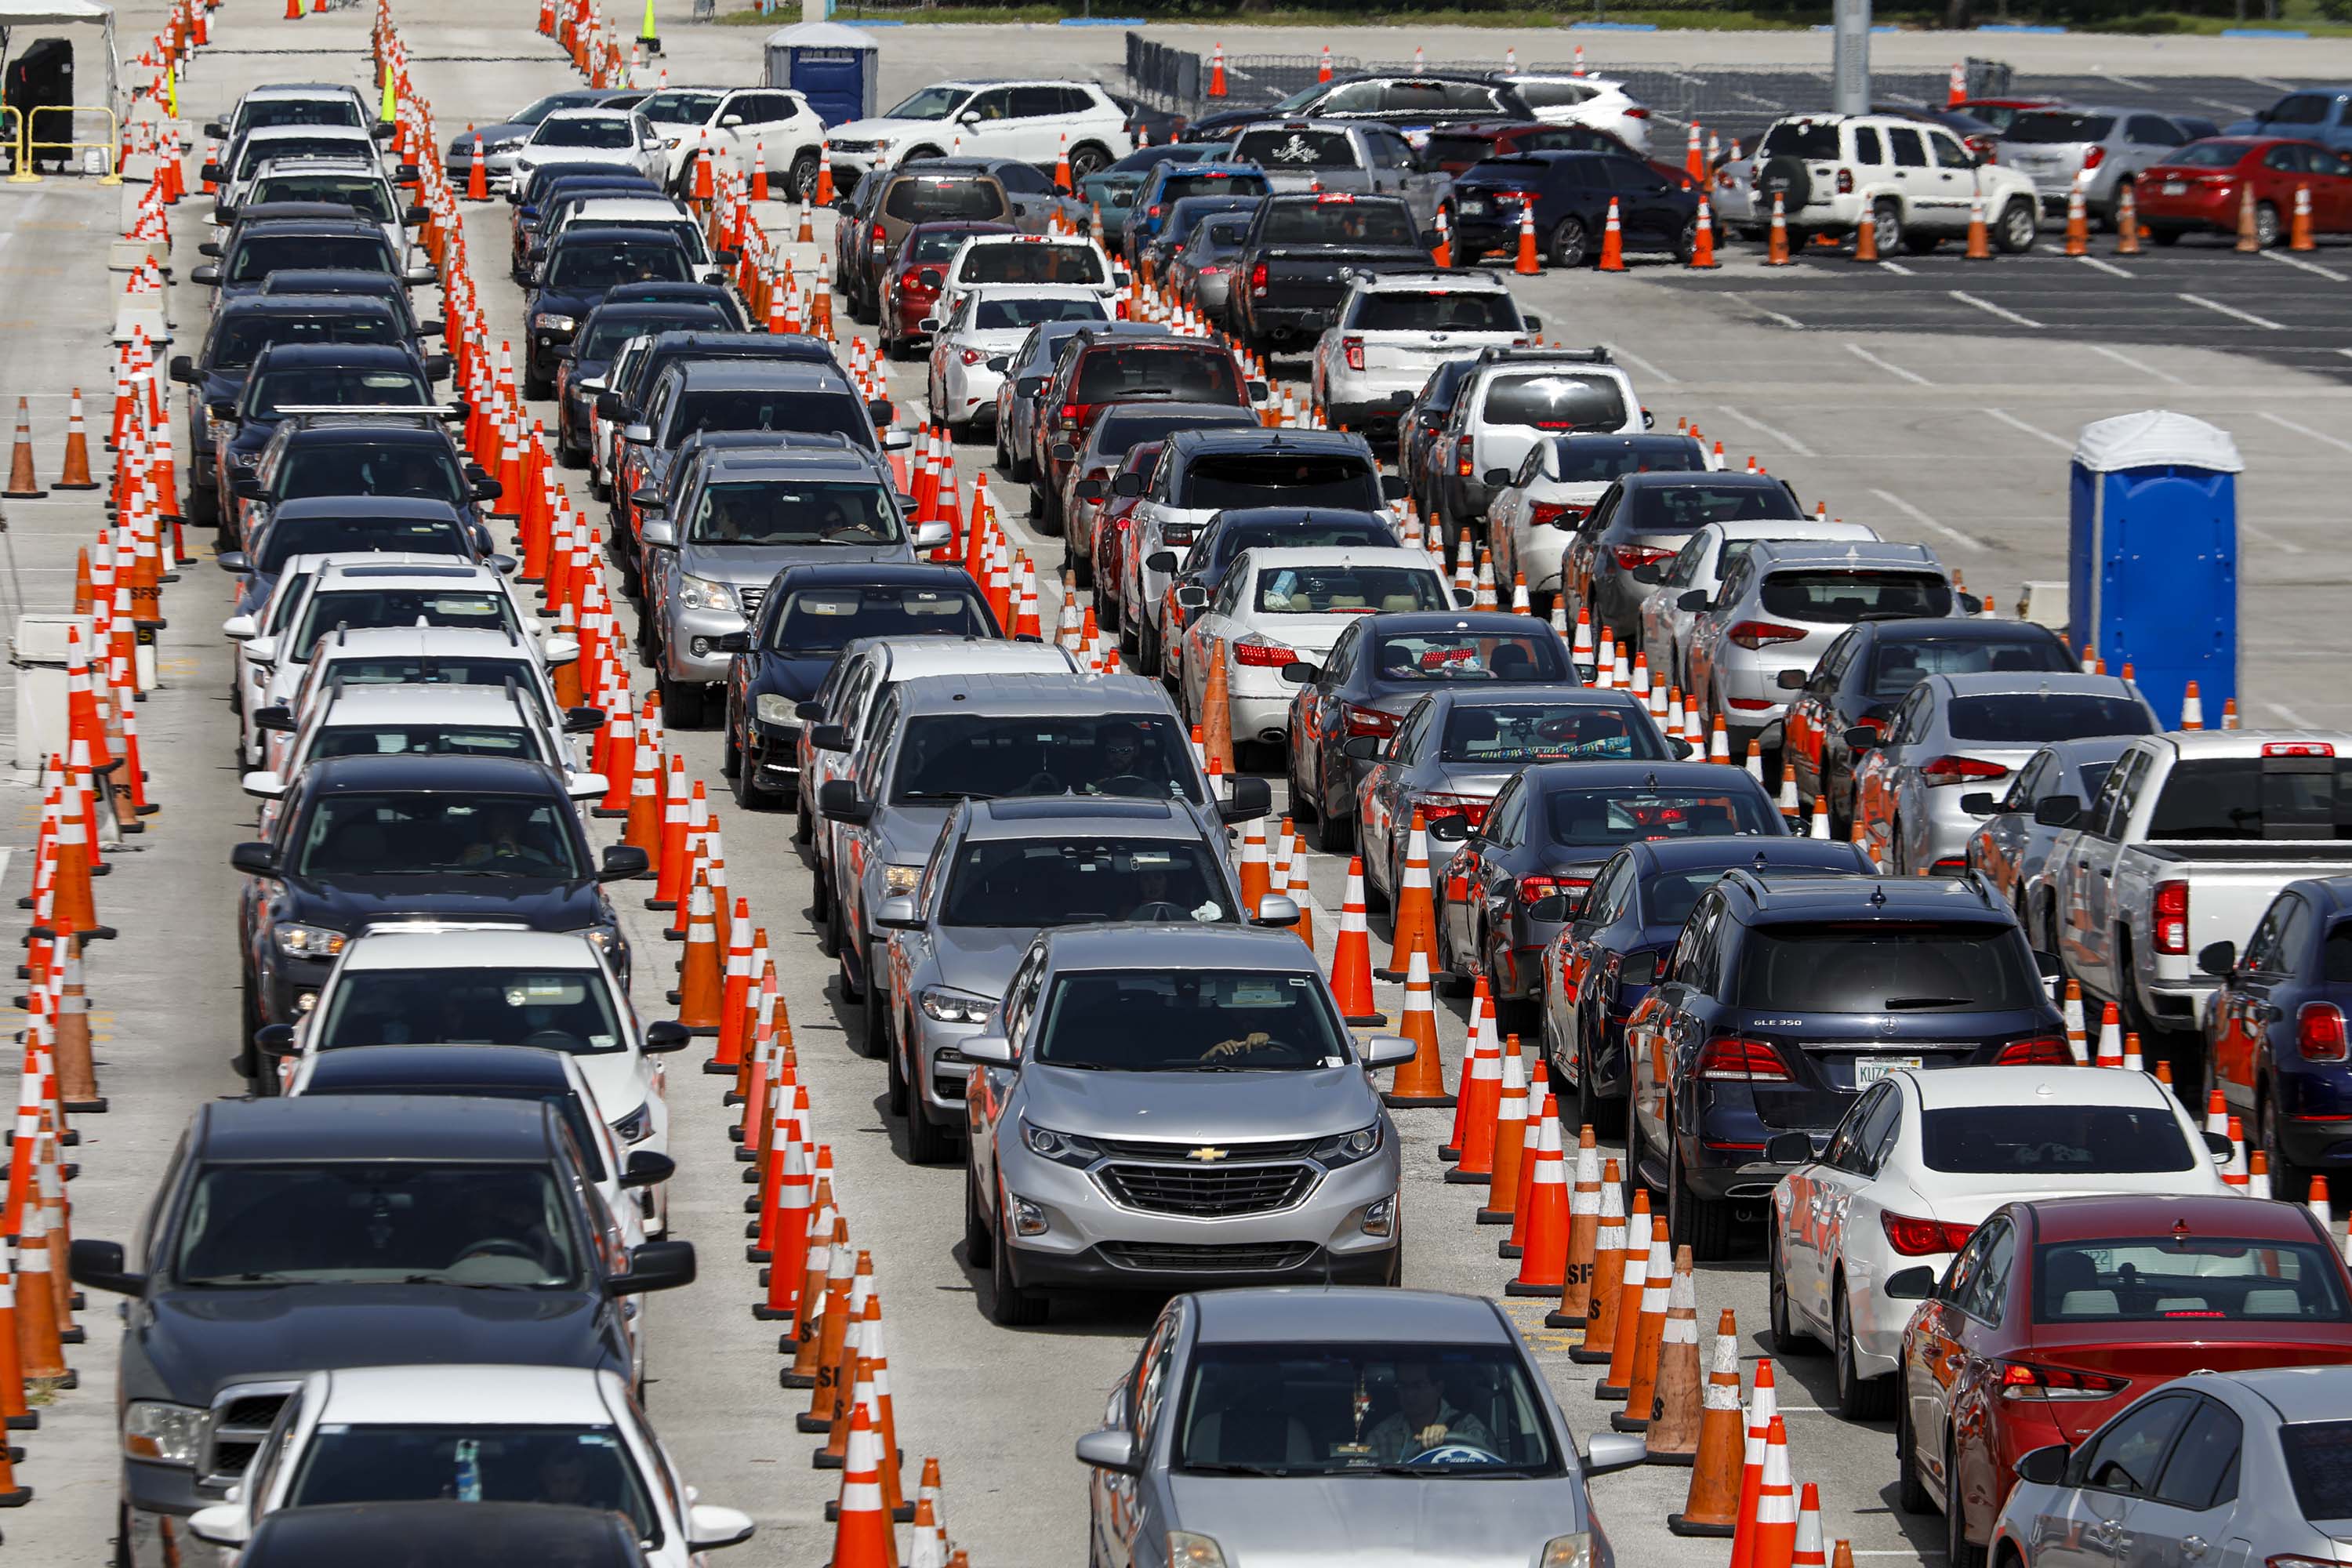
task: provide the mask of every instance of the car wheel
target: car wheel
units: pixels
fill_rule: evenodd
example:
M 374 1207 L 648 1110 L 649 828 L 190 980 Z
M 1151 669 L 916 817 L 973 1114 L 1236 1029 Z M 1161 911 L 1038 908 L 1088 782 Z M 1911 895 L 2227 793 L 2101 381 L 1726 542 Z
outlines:
M 1924 1515 L 1934 1511 L 1933 1500 L 1919 1479 L 1916 1443 L 1911 1430 L 1907 1401 L 1898 1398 L 1896 1415 L 1896 1453 L 1898 1472 L 1895 1508 L 1898 1512 Z M 1898 1392 L 1903 1375 L 1898 1372 Z
M 1732 1207 L 1727 1200 L 1702 1198 L 1691 1189 L 1679 1152 L 1670 1148 L 1665 1153 L 1668 1174 L 1667 1202 L 1669 1237 L 1675 1246 L 1689 1246 L 1695 1261 L 1719 1261 L 1728 1254 Z
M 2003 208 L 1999 224 L 1997 239 L 2000 249 L 2006 254 L 2023 254 L 2031 251 L 2038 240 L 2039 218 L 2034 201 L 2027 198 L 2016 198 Z
M 1816 1354 L 1822 1348 L 1812 1333 L 1797 1326 L 1788 1295 L 1781 1247 L 1776 1233 L 1768 1245 L 1768 1313 L 1774 1353 L 1782 1357 Z
M 526 362 L 523 376 L 523 395 L 528 399 L 543 400 L 551 396 L 553 386 L 551 378 L 530 369 Z
M 682 730 L 700 729 L 706 721 L 708 710 L 707 691 L 700 682 L 676 682 L 664 675 L 657 682 L 662 700 L 664 721 L 667 727 Z
M 905 1115 L 908 1114 L 908 1085 L 904 1071 L 903 1057 L 895 1029 L 887 1029 L 886 1034 L 891 1037 L 886 1041 L 887 1068 L 887 1107 L 891 1114 Z
M 1574 216 L 1562 219 L 1555 227 L 1549 238 L 1548 255 L 1551 265 L 1565 268 L 1581 268 L 1592 258 L 1590 231 L 1583 220 Z
M 1031 478 L 1032 466 L 1029 460 L 1021 454 L 1008 451 L 1001 466 L 1009 480 L 1017 484 L 1026 484 Z
M 1000 1244 L 992 1246 L 992 1321 L 1003 1327 L 1033 1327 L 1045 1322 L 1048 1306 L 1042 1294 L 1018 1286 L 1013 1279 L 1009 1247 Z M 1000 1207 L 1000 1224 L 1003 1217 Z
M 1136 665 L 1133 672 L 1151 679 L 1165 680 L 1165 662 L 1161 641 L 1155 624 L 1150 616 L 1139 616 L 1135 623 L 1135 639 Z
M 856 952 L 853 944 L 860 940 L 847 925 L 844 905 L 836 898 L 832 917 L 835 953 L 839 978 L 839 989 L 844 999 L 862 1004 L 866 1001 L 871 988 L 871 975 L 867 974 L 867 984 L 860 984 L 852 978 L 851 961 L 853 955 L 864 963 L 865 955 Z
M 2291 1161 L 2284 1150 L 2272 1098 L 2266 1090 L 2258 1099 L 2256 1115 L 2258 1140 L 2267 1158 L 2273 1198 L 2300 1204 L 2308 1198 L 2311 1170 Z
M 816 188 L 819 170 L 819 155 L 815 150 L 807 150 L 797 155 L 790 166 L 786 180 L 786 186 L 792 199 L 798 201 L 812 200 Z
M 1069 550 L 1065 554 L 1071 570 L 1075 585 L 1081 589 L 1092 589 L 1096 582 L 1095 563 L 1090 550 Z M 1098 610 L 1097 621 L 1098 626 L 1103 617 Z
M 818 927 L 818 946 L 821 955 L 837 959 L 840 950 L 839 900 L 833 896 L 824 876 L 821 872 L 815 879 L 819 892 L 818 906 L 813 910 Z
M 2257 205 L 2255 216 L 2255 239 L 2259 248 L 2269 249 L 2278 245 L 2282 237 L 2283 227 L 2277 206 L 2270 202 L 2263 202 Z
M 1290 748 L 1290 760 L 1286 765 L 1286 804 L 1285 812 L 1291 819 L 1294 826 L 1312 821 L 1316 816 L 1316 811 L 1298 781 L 1296 770 L 1298 750 L 1295 742 Z
M 1942 237 L 1930 234 L 1911 233 L 1904 236 L 1903 246 L 1905 250 L 1911 255 L 1922 256 L 1933 254 L 1942 244 Z
M 773 810 L 779 803 L 779 794 L 755 784 L 754 777 L 755 769 L 730 735 L 728 749 L 736 764 L 730 777 L 730 789 L 737 805 L 748 810 Z
M 1598 1137 L 1615 1138 L 1623 1134 L 1627 1119 L 1627 1105 L 1624 1099 L 1604 1095 L 1598 1088 L 1596 1070 L 1580 1038 L 1576 1046 L 1577 1075 L 1577 1108 L 1580 1124 L 1590 1124 Z
M 814 819 L 804 797 L 795 792 L 795 820 L 793 842 L 804 848 L 814 845 Z M 820 877 L 817 880 L 820 889 L 823 884 Z
M 2120 233 L 2122 228 L 2122 214 L 2124 195 L 2136 188 L 2136 182 L 2126 178 L 2118 182 L 2103 213 L 2099 215 L 2100 220 L 2110 232 Z
M 2168 247 L 2178 245 L 2184 232 L 2176 228 L 2147 228 L 2147 237 L 2159 247 Z
M 1076 192 L 1087 178 L 1098 172 L 1111 161 L 1106 149 L 1088 142 L 1072 149 L 1068 156 L 1072 180 L 1072 191 Z
M 1349 852 L 1355 840 L 1353 818 L 1338 816 L 1330 808 L 1328 799 L 1318 791 L 1316 829 L 1317 847 L 1326 853 L 1341 854 Z
M 1113 589 L 1113 579 L 1103 574 L 1101 568 L 1097 567 L 1092 581 L 1098 584 L 1095 595 L 1094 606 L 1096 611 L 1098 629 L 1113 633 L 1120 633 L 1124 618 L 1121 597 Z
M 1870 219 L 1876 250 L 1881 257 L 1893 254 L 1904 242 L 1904 227 L 1898 205 L 1892 200 L 1882 200 L 1874 205 Z
M 1945 1486 L 1946 1555 L 1948 1568 L 1984 1568 L 1985 1549 L 1968 1542 L 1966 1531 L 1966 1512 L 1962 1499 L 1958 1468 L 1956 1439 L 1948 1434 L 1946 1444 Z
M 906 1112 L 908 1119 L 908 1156 L 911 1163 L 925 1165 L 941 1163 L 952 1152 L 951 1141 L 947 1128 L 931 1120 L 919 1095 L 910 1083 Z
M 256 983 L 248 972 L 244 975 L 241 989 L 241 1033 L 236 1054 L 231 1058 L 235 1069 L 251 1084 L 258 1088 L 262 1059 L 254 1037 L 262 1024 Z
M 967 1160 L 967 1177 L 965 1184 L 965 1228 L 964 1240 L 966 1267 L 976 1268 L 991 1268 L 993 1249 L 992 1239 L 980 1209 L 977 1195 L 977 1175 Z
M 1894 1399 L 1895 1379 L 1892 1377 L 1864 1377 L 1859 1373 L 1846 1291 L 1842 1277 L 1833 1295 L 1832 1312 L 1837 1394 L 1840 1416 L 1849 1421 L 1881 1420 L 1890 1413 Z
M 1469 995 L 1474 988 L 1473 982 L 1458 973 L 1458 962 L 1453 952 L 1449 934 L 1450 927 L 1443 904 L 1436 905 L 1434 949 L 1435 954 L 1432 975 L 1433 989 L 1436 994 L 1451 997 Z
M 881 982 L 881 976 L 872 972 L 874 963 L 868 954 L 868 970 L 862 1045 L 862 1054 L 870 1059 L 887 1058 L 893 1055 L 890 1023 L 891 1009 L 888 986 Z

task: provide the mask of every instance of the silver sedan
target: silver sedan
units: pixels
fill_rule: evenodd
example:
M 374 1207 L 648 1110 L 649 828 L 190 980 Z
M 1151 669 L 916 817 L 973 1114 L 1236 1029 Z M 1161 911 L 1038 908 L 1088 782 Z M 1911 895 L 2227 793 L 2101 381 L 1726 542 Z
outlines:
M 1160 1315 L 1132 1371 L 1112 1390 L 1101 1428 L 1078 1439 L 1076 1457 L 1090 1468 L 1088 1562 L 1114 1568 L 1244 1568 L 1259 1563 L 1319 1568 L 1406 1561 L 1433 1568 L 1613 1568 L 1612 1545 L 1592 1511 L 1588 1478 L 1642 1460 L 1644 1439 L 1602 1432 L 1579 1455 L 1552 1392 L 1509 1320 L 1492 1300 L 1421 1291 L 1260 1289 L 1179 1296 Z
M 2051 856 L 2058 839 L 2072 831 L 2036 824 L 2032 813 L 2034 803 L 2047 796 L 2068 794 L 2084 801 L 2095 799 L 2110 768 L 2129 743 L 2129 736 L 2111 736 L 2054 742 L 2041 749 L 2021 767 L 2006 792 L 1982 791 L 1962 795 L 1958 807 L 1983 821 L 1969 839 L 1966 851 L 1968 868 L 1980 872 L 2007 897 L 2038 951 L 2055 951 L 2054 889 Z
M 2200 1371 L 2157 1387 L 2125 1408 L 2070 1452 L 2063 1443 L 2031 1450 L 2017 1461 L 2018 1480 L 1996 1521 L 1990 1560 L 2033 1568 L 2145 1564 L 2186 1568 L 2206 1563 L 2327 1564 L 2341 1561 L 2343 1521 L 2352 1515 L 2352 1488 L 2343 1457 L 2352 1436 L 2352 1367 L 2276 1366 L 2232 1372 Z M 2254 1291 L 2246 1300 L 2267 1294 L 2292 1298 L 2292 1291 Z

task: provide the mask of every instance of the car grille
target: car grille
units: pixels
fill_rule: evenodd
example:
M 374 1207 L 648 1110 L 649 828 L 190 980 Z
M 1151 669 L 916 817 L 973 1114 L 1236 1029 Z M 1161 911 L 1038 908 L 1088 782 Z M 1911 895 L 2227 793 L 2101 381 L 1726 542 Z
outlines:
M 298 1390 L 299 1384 L 290 1381 L 231 1384 L 218 1392 L 212 1404 L 198 1468 L 202 1485 L 217 1490 L 241 1479 L 275 1423 L 287 1399 Z
M 741 607 L 741 614 L 747 618 L 756 615 L 763 603 L 768 592 L 768 585 L 748 585 L 738 588 L 738 594 Z
M 1096 1178 L 1115 1201 L 1132 1210 L 1199 1218 L 1228 1218 L 1275 1212 L 1296 1205 L 1312 1186 L 1318 1174 L 1314 1166 L 1292 1163 L 1234 1167 L 1112 1163 L 1098 1168 Z
M 1201 1145 L 1194 1142 L 1179 1143 L 1161 1141 L 1132 1141 L 1096 1137 L 1090 1140 L 1109 1158 L 1173 1162 L 1184 1161 L 1192 1149 Z M 1301 1139 L 1297 1140 L 1222 1143 L 1218 1144 L 1228 1161 L 1261 1161 L 1305 1158 L 1319 1140 Z
M 1312 1243 L 1285 1243 L 1249 1245 L 1197 1245 L 1105 1242 L 1097 1248 L 1107 1260 L 1118 1268 L 1140 1271 L 1186 1273 L 1222 1272 L 1273 1272 L 1296 1268 L 1312 1256 Z
M 825 144 L 831 152 L 864 153 L 872 152 L 877 144 L 871 140 L 830 139 Z

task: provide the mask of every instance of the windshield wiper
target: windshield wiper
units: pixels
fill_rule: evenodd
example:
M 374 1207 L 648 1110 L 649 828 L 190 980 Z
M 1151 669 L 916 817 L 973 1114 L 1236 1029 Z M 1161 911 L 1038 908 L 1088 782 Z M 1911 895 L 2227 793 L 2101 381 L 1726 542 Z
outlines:
M 440 1274 L 414 1274 L 402 1279 L 403 1285 L 434 1284 L 459 1289 L 500 1291 L 533 1291 L 550 1287 L 510 1281 L 480 1281 L 455 1279 Z
M 1342 1474 L 1375 1473 L 1389 1476 L 1467 1478 L 1492 1477 L 1525 1477 L 1533 1473 L 1528 1468 L 1515 1466 L 1480 1466 L 1398 1463 L 1380 1466 L 1375 1471 L 1346 1471 Z
M 1961 1005 L 1976 999 L 1968 997 L 1926 996 L 1899 996 L 1885 998 L 1882 1005 L 1888 1011 Z
M 1263 1466 L 1234 1462 L 1203 1462 L 1187 1461 L 1182 1468 L 1186 1473 L 1233 1475 L 1261 1477 L 1286 1477 L 1299 1472 L 1288 1467 Z
M 993 792 L 951 790 L 948 791 L 912 791 L 904 793 L 898 796 L 899 802 L 960 801 L 963 800 L 984 801 L 999 798 Z
M 251 1271 L 243 1273 L 190 1279 L 179 1282 L 185 1286 L 198 1288 L 220 1288 L 263 1285 L 296 1282 L 293 1277 L 277 1272 Z

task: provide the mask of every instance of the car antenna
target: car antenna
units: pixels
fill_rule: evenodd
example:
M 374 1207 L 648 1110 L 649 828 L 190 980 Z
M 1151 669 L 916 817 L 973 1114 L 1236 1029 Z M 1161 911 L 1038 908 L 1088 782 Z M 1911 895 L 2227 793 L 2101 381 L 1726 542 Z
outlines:
M 1874 885 L 1873 893 L 1869 901 L 1875 907 L 1884 907 L 1886 902 L 1883 883 Z
M 1768 858 L 1765 852 L 1759 848 L 1754 857 L 1753 868 L 1759 873 L 1766 871 L 1769 868 Z

